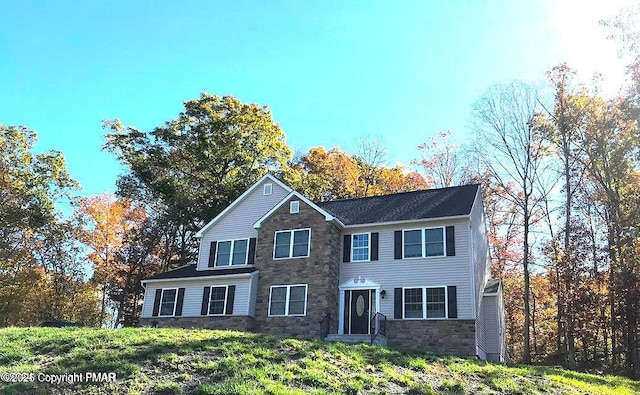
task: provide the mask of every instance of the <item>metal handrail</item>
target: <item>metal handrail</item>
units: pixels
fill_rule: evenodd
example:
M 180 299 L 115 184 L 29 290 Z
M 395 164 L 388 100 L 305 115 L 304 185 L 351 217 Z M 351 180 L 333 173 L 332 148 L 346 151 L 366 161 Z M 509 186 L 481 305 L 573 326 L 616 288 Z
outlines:
M 373 334 L 372 332 L 371 336 L 371 340 L 370 344 L 373 344 L 378 335 L 386 336 L 386 326 L 387 316 L 377 311 L 372 318 L 370 322 L 370 327 L 374 328 Z

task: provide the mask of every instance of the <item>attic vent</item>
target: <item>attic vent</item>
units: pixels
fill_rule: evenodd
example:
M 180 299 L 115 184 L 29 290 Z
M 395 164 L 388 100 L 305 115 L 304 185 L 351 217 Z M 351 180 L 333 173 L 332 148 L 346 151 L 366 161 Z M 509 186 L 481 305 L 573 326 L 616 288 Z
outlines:
M 263 195 L 271 195 L 272 193 L 272 183 L 265 183 L 263 189 Z
M 290 204 L 290 213 L 292 214 L 299 213 L 299 201 L 291 201 Z

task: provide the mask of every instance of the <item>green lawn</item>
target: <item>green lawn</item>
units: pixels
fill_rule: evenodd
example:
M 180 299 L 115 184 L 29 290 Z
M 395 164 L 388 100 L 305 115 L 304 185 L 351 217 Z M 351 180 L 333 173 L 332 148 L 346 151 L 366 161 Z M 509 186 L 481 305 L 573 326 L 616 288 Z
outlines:
M 0 376 L 7 380 L 5 373 L 27 373 L 21 377 L 32 381 L 20 383 L 0 383 L 0 392 L 11 394 L 101 393 L 108 394 L 333 394 L 584 394 L 611 394 L 619 395 L 640 393 L 640 382 L 614 376 L 600 376 L 547 367 L 509 366 L 369 345 L 351 345 L 318 341 L 304 341 L 238 332 L 199 330 L 133 328 L 117 330 L 77 328 L 0 328 Z M 40 381 L 77 373 L 84 379 L 86 372 L 116 372 L 116 382 L 83 382 L 55 384 Z

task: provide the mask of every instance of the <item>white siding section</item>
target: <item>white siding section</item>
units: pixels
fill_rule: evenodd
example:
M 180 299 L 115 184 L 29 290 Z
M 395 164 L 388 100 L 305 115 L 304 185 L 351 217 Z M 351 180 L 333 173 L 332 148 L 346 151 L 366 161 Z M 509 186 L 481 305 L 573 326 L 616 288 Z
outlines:
M 208 265 L 210 245 L 211 241 L 257 237 L 257 230 L 253 228 L 254 223 L 267 212 L 282 200 L 288 193 L 281 186 L 266 178 L 258 187 L 237 206 L 230 211 L 209 229 L 205 232 L 200 241 L 198 261 L 198 270 L 204 270 L 208 269 Z M 263 195 L 263 185 L 266 183 L 273 183 L 272 195 Z
M 471 222 L 471 236 L 472 244 L 471 248 L 473 260 L 472 259 L 473 268 L 474 292 L 475 312 L 479 316 L 484 289 L 490 270 L 488 263 L 488 242 L 486 232 L 482 195 L 480 188 L 473 205 L 470 218 Z
M 146 284 L 144 303 L 142 313 L 142 318 L 148 318 L 152 317 L 153 307 L 156 289 L 161 288 L 185 288 L 182 317 L 186 317 L 201 316 L 201 310 L 204 286 L 232 285 L 236 286 L 234 301 L 233 315 L 249 315 L 250 297 L 250 277 L 226 279 L 222 278 L 196 279 L 188 280 L 153 282 Z
M 344 234 L 370 232 L 379 232 L 379 260 L 368 262 L 340 262 L 340 284 L 356 277 L 361 276 L 380 284 L 382 290 L 386 290 L 386 295 L 380 304 L 380 311 L 390 319 L 394 317 L 394 288 L 403 287 L 444 286 L 456 286 L 458 315 L 458 319 L 475 319 L 472 313 L 473 293 L 470 280 L 469 223 L 466 219 L 445 221 L 426 221 L 422 223 L 412 223 L 404 226 L 400 225 L 376 226 L 354 229 L 346 229 Z M 413 229 L 424 227 L 451 226 L 455 226 L 456 257 L 437 257 L 399 260 L 394 260 L 394 230 Z

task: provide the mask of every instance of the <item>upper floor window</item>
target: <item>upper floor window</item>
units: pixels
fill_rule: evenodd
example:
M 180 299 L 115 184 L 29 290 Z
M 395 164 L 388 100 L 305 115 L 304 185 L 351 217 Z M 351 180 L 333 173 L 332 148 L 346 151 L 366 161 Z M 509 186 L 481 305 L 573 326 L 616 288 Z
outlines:
M 351 260 L 354 261 L 366 261 L 370 260 L 370 233 L 362 233 L 360 234 L 353 234 L 352 237 Z
M 239 239 L 241 240 L 219 241 L 217 243 L 217 248 L 215 266 L 243 265 L 247 264 L 248 254 L 248 249 L 249 239 Z
M 436 228 L 431 228 L 412 230 L 404 230 L 403 239 L 403 258 L 443 256 L 445 255 L 445 227 L 438 227 Z
M 307 290 L 307 284 L 297 284 L 299 285 L 294 285 L 270 286 L 269 312 L 269 316 L 298 316 L 306 314 Z
M 176 301 L 178 292 L 177 288 L 172 288 L 168 289 L 162 289 L 161 299 L 160 304 L 159 316 L 174 316 L 175 314 Z
M 417 318 L 421 319 L 430 318 L 443 318 L 447 317 L 447 287 L 424 287 L 422 288 L 405 288 L 403 291 L 404 318 Z
M 291 201 L 290 204 L 290 213 L 292 214 L 299 213 L 299 201 Z
M 273 184 L 271 183 L 265 183 L 263 187 L 263 195 L 271 195 L 272 193 L 273 188 Z
M 308 257 L 310 250 L 310 229 L 300 229 L 298 230 L 277 231 L 275 234 L 274 258 L 277 259 L 303 257 Z

